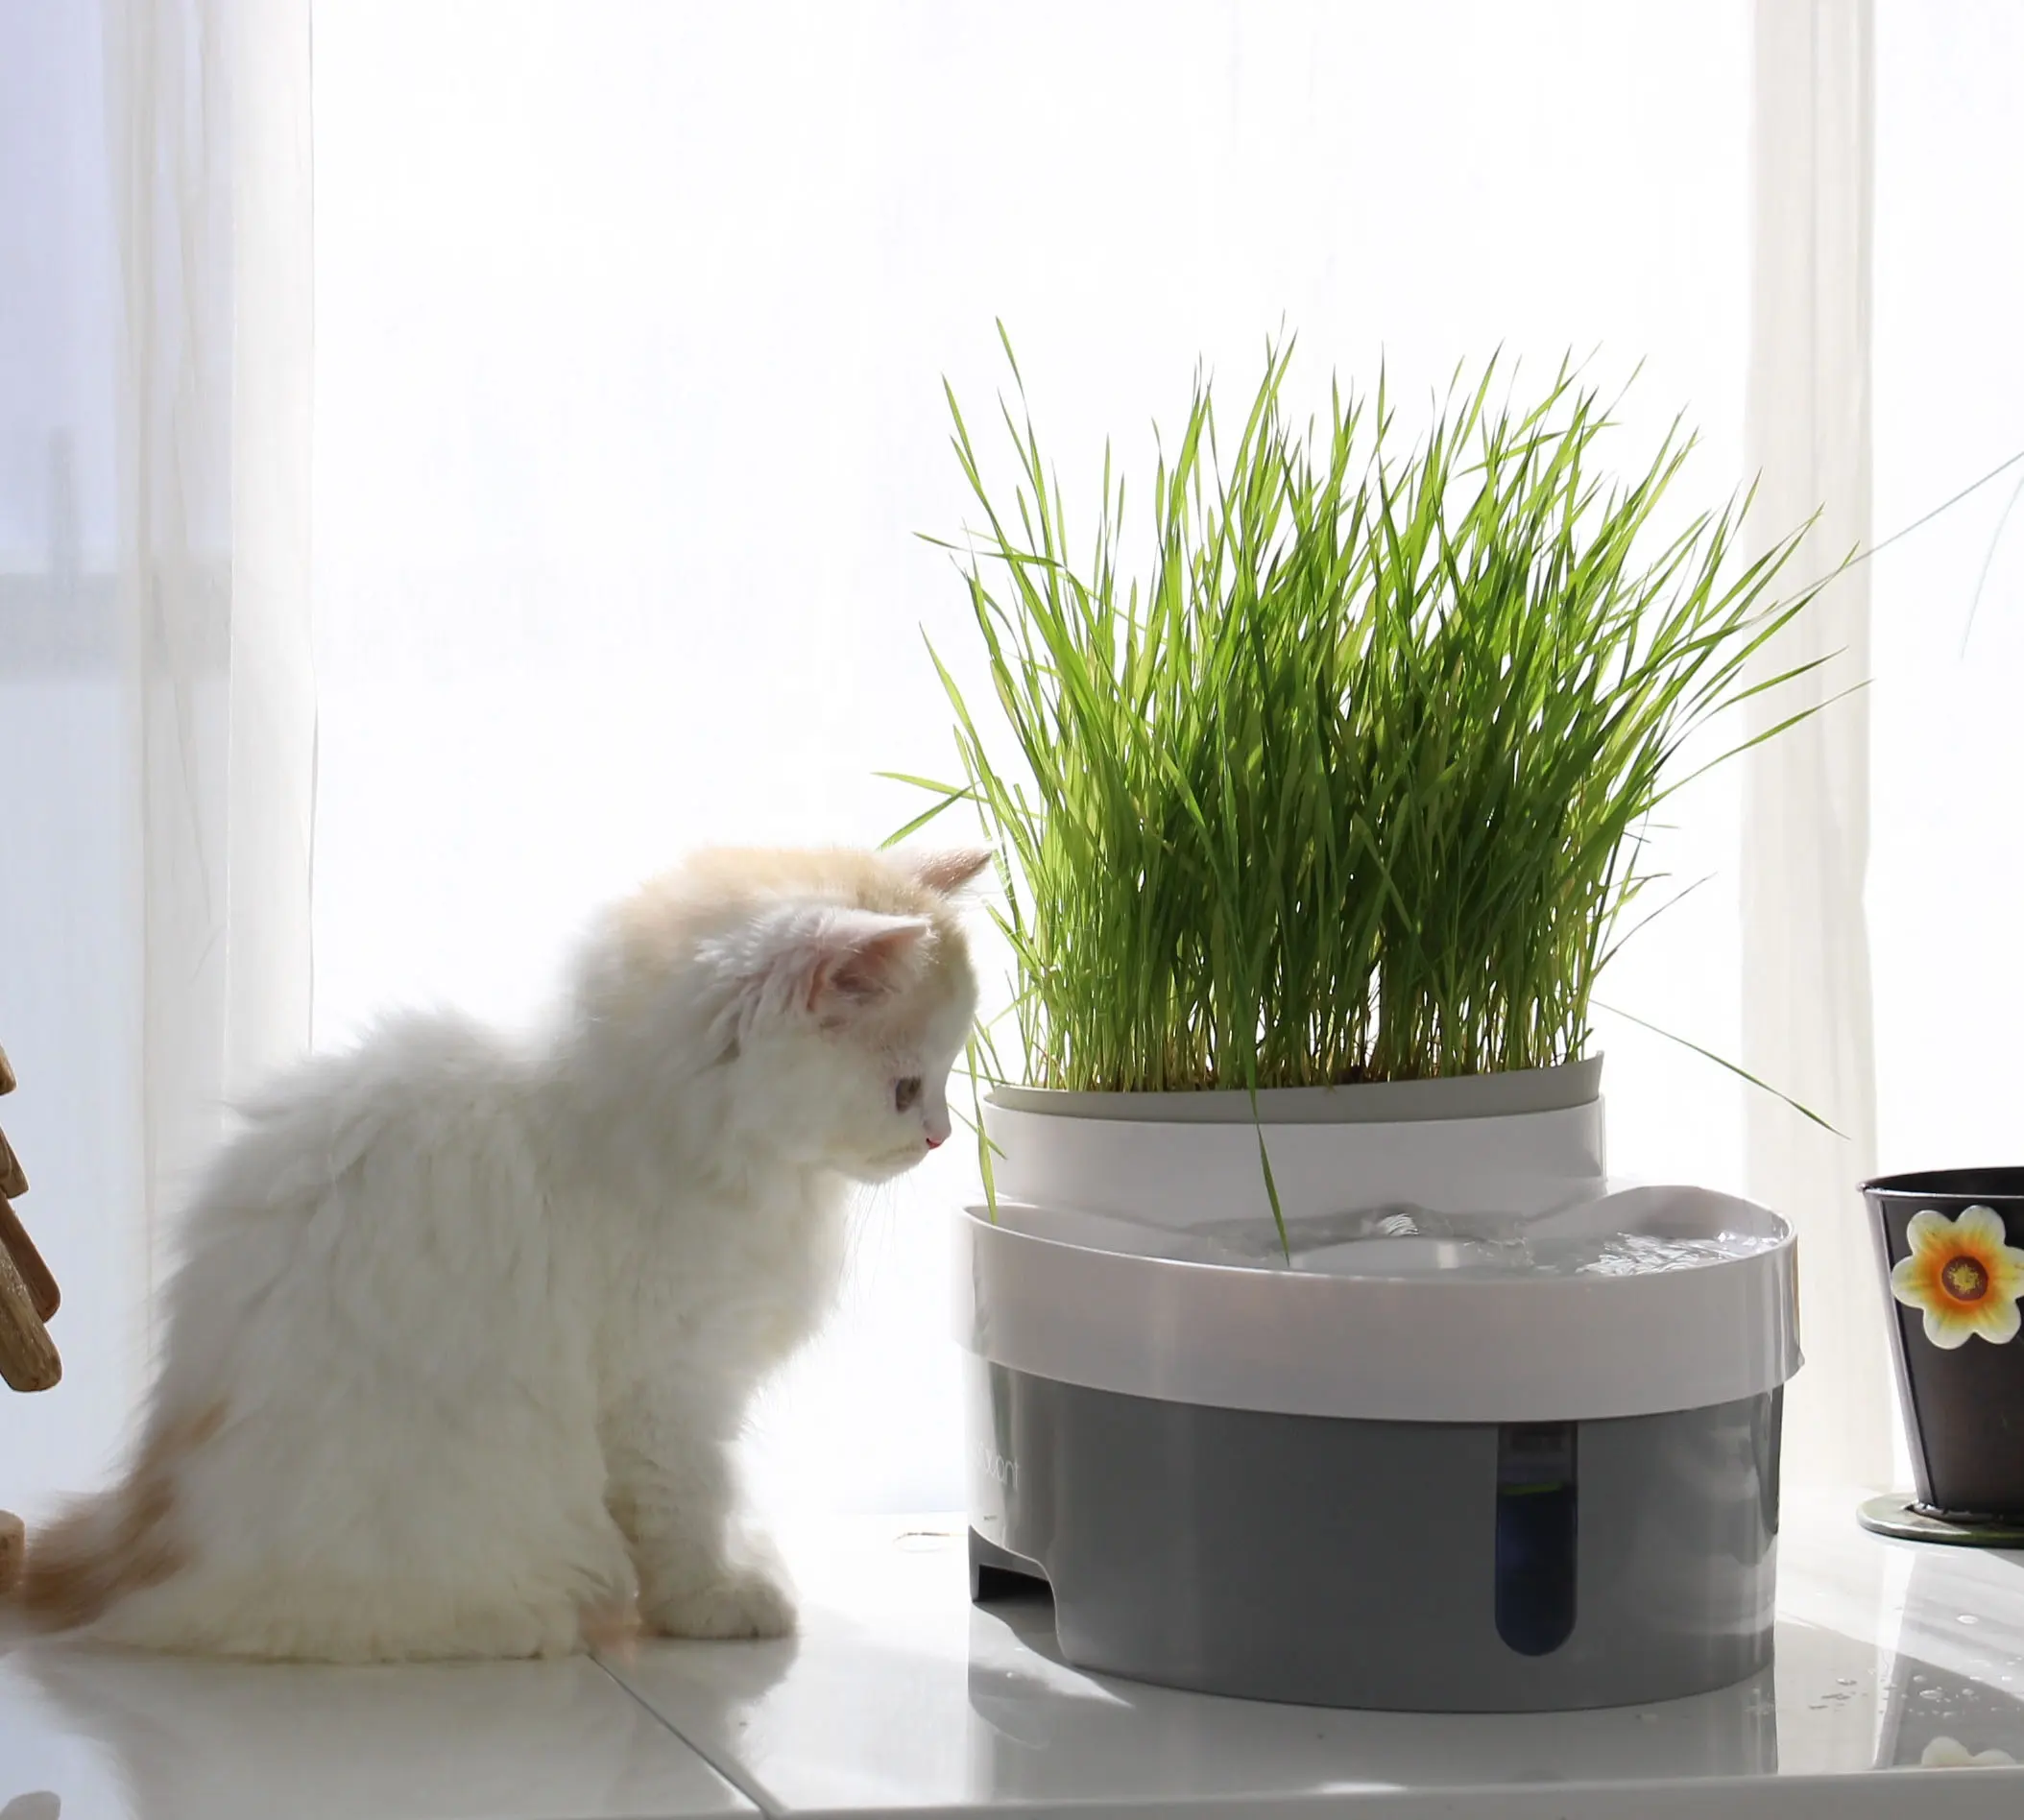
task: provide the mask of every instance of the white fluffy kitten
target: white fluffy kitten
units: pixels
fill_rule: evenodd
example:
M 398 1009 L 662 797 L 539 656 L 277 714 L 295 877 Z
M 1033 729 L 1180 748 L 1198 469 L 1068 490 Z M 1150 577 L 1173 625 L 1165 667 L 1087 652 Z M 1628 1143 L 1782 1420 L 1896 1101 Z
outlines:
M 634 1611 L 653 1630 L 685 1637 L 775 1636 L 792 1627 L 792 1597 L 768 1551 L 736 1521 L 730 1454 L 754 1389 L 818 1324 L 839 1278 L 847 1185 L 897 1176 L 950 1135 L 946 1082 L 974 1013 L 976 992 L 952 897 L 987 863 L 978 851 L 916 859 L 833 851 L 707 854 L 611 912 L 586 948 L 567 1017 L 550 1044 L 528 1054 L 448 1016 L 391 1023 L 352 1054 L 309 1062 L 253 1105 L 195 1195 L 186 1260 L 170 1292 L 164 1359 L 130 1475 L 33 1540 L 23 1584 L 32 1616 L 109 1641 L 190 1652 L 346 1661 L 562 1654 Z

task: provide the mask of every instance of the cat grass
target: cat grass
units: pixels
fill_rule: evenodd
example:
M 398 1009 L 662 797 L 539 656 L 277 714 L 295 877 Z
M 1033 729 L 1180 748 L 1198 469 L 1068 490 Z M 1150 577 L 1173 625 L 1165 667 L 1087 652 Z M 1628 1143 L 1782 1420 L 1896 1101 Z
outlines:
M 1160 448 L 1141 562 L 1126 563 L 1126 486 L 1106 456 L 1079 554 L 1007 340 L 1014 393 L 1000 403 L 1012 459 L 1009 480 L 991 475 L 952 389 L 952 446 L 981 517 L 953 542 L 989 687 L 967 693 L 929 644 L 953 714 L 961 780 L 910 779 L 937 797 L 904 835 L 956 804 L 973 805 L 999 855 L 1004 900 L 993 910 L 1017 967 L 1015 1005 L 1028 1085 L 1085 1090 L 1259 1090 L 1548 1067 L 1586 1052 L 1597 981 L 1632 925 L 1626 914 L 1651 879 L 1639 861 L 1652 814 L 1682 782 L 1688 741 L 1748 695 L 1794 681 L 1812 663 L 1759 682 L 1752 659 L 1814 597 L 1779 591 L 1799 533 L 1752 562 L 1739 556 L 1740 499 L 1661 535 L 1660 512 L 1693 447 L 1679 424 L 1626 477 L 1612 471 L 1609 407 L 1571 370 L 1526 396 L 1492 363 L 1435 400 L 1410 437 L 1383 382 L 1370 398 L 1332 388 L 1326 413 L 1296 422 L 1283 400 L 1292 347 L 1273 348 L 1234 441 L 1219 433 L 1211 382 L 1198 371 L 1179 437 Z

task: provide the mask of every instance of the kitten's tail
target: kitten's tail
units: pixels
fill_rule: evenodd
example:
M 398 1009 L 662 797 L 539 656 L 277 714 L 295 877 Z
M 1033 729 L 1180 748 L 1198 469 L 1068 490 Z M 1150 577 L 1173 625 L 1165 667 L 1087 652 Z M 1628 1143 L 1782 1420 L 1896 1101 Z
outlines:
M 37 1529 L 30 1539 L 18 1590 L 22 1607 L 31 1623 L 46 1631 L 77 1628 L 100 1616 L 129 1580 L 136 1527 L 127 1512 L 129 1487 L 124 1486 L 75 1501 L 52 1522 Z
M 55 1520 L 30 1536 L 19 1593 L 30 1623 L 50 1631 L 77 1629 L 95 1620 L 122 1596 L 163 1581 L 183 1565 L 183 1552 L 172 1520 L 176 1506 L 172 1471 L 186 1451 L 207 1440 L 223 1422 L 222 1406 L 196 1419 L 162 1423 L 143 1448 L 130 1476 L 110 1490 L 76 1500 Z

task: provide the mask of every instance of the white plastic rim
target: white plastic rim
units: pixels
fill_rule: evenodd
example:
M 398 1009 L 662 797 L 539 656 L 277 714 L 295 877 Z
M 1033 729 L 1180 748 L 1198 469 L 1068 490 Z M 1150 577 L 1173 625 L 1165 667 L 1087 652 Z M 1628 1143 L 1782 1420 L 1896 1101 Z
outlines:
M 1416 1080 L 1327 1087 L 1261 1090 L 1255 1096 L 1241 1090 L 1121 1092 L 1075 1091 L 1001 1084 L 991 1089 L 987 1102 L 995 1107 L 1064 1117 L 1160 1123 L 1284 1124 L 1449 1120 L 1556 1110 L 1591 1104 L 1599 1099 L 1603 1058 L 1601 1054 L 1549 1067 Z
M 1799 1368 L 1795 1238 L 1785 1222 L 1754 1204 L 1693 1187 L 1649 1186 L 1613 1191 L 1554 1215 L 1554 1228 L 1746 1241 L 1735 1257 L 1642 1274 L 1476 1275 L 1445 1270 L 1417 1252 L 1393 1275 L 1375 1253 L 1372 1271 L 1337 1274 L 1188 1261 L 1118 1248 L 1135 1241 L 1157 1248 L 1155 1228 L 1000 1201 L 997 1213 L 974 1207 L 961 1215 L 956 1337 L 973 1353 L 1001 1366 L 1068 1383 L 1168 1401 L 1315 1416 L 1434 1424 L 1607 1420 L 1725 1403 L 1779 1387 Z
M 1178 1117 L 1169 1101 L 1245 1105 L 1245 1094 L 1064 1096 L 1158 1107 L 1164 1117 L 1131 1119 L 1060 1106 L 1030 1094 L 984 1107 L 985 1129 L 998 1153 L 994 1165 L 995 1190 L 1007 1202 L 1111 1215 L 1173 1228 L 1273 1217 L 1259 1149 L 1265 1145 L 1283 1216 L 1290 1221 L 1400 1203 L 1441 1210 L 1536 1214 L 1601 1195 L 1605 1178 L 1603 1105 L 1600 1098 L 1497 1115 L 1429 1116 L 1419 1111 L 1400 1119 L 1372 1120 L 1356 1107 L 1385 1103 L 1386 1088 L 1318 1090 L 1347 1112 L 1328 1122 L 1306 1115 L 1260 1126 L 1217 1116 Z M 1477 1082 L 1405 1083 L 1413 1089 L 1474 1088 Z

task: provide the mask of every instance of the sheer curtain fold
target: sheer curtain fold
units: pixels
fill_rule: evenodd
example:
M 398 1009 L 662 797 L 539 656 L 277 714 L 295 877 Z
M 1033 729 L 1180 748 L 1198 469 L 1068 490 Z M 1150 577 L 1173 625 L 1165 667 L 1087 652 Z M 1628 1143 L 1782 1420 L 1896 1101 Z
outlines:
M 113 231 L 118 245 L 118 400 L 117 578 L 134 715 L 134 880 L 142 954 L 138 1093 L 143 1182 L 138 1234 L 148 1301 L 160 1282 L 165 1215 L 219 1131 L 227 1105 L 271 1064 L 305 1046 L 309 1025 L 309 894 L 314 733 L 309 632 L 309 392 L 312 369 L 308 0 L 112 0 L 104 15 Z
M 1800 1234 L 1802 1338 L 1809 1364 L 1791 1389 L 1785 1421 L 1788 1478 L 1882 1487 L 1892 1480 L 1893 1395 L 1884 1341 L 1886 1309 L 1856 1185 L 1875 1167 L 1876 1106 L 1868 938 L 1864 900 L 1869 837 L 1868 709 L 1864 694 L 1842 694 L 1869 676 L 1869 569 L 1860 563 L 1835 577 L 1809 611 L 1760 656 L 1763 677 L 1816 659 L 1822 666 L 1796 683 L 1747 703 L 1748 733 L 1763 733 L 1807 704 L 1822 711 L 1747 754 L 1742 856 L 1745 1066 L 1837 1125 L 1838 1138 L 1762 1093 L 1748 1103 L 1747 1147 L 1751 1192 L 1794 1221 Z M 1874 40 L 1871 0 L 1756 0 L 1754 32 L 1751 345 L 1746 425 L 1747 469 L 1759 477 L 1751 516 L 1757 556 L 1790 527 L 1819 516 L 1788 574 L 1795 583 L 1828 571 L 1871 538 L 1871 280 Z

